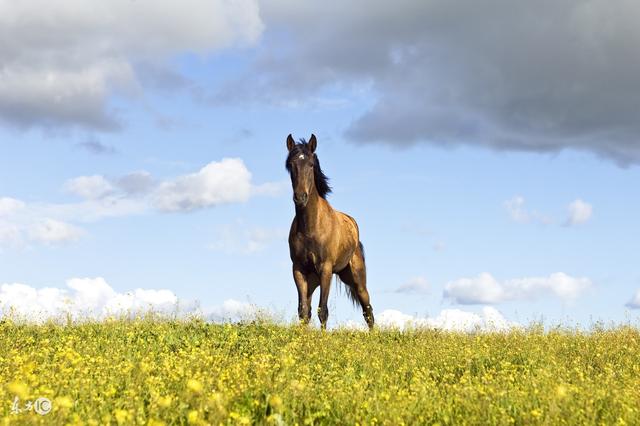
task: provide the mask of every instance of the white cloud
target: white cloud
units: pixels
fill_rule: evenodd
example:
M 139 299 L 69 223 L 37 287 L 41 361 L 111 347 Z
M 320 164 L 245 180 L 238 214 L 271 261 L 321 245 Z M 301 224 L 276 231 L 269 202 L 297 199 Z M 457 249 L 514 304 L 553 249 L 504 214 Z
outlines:
M 503 204 L 512 220 L 519 223 L 537 223 L 547 225 L 551 224 L 555 221 L 551 217 L 540 213 L 536 211 L 529 211 L 525 206 L 525 198 L 519 195 L 504 202 Z M 580 199 L 575 200 L 567 206 L 568 216 L 563 226 L 571 226 L 583 224 L 589 221 L 592 215 L 593 207 L 589 204 Z
M 81 176 L 68 180 L 64 187 L 67 191 L 85 199 L 84 206 L 87 210 L 96 209 L 96 217 L 124 215 L 143 211 L 134 201 L 142 202 L 149 207 L 168 212 L 187 211 L 215 206 L 221 204 L 246 201 L 251 195 L 275 195 L 280 191 L 281 183 L 269 183 L 253 186 L 251 182 L 251 174 L 240 158 L 225 158 L 219 161 L 213 161 L 204 166 L 197 172 L 183 175 L 170 179 L 157 181 L 148 171 L 136 171 L 117 178 L 110 179 L 100 175 Z M 66 205 L 76 210 L 78 203 Z M 64 209 L 65 205 L 61 204 L 56 206 Z
M 123 196 L 119 194 L 115 194 L 96 199 L 84 200 L 80 202 L 72 203 L 51 203 L 33 204 L 29 206 L 34 215 L 55 217 L 64 220 L 84 222 L 94 222 L 104 218 L 130 216 L 144 213 L 148 210 L 148 206 L 145 200 Z
M 483 307 L 481 313 L 476 313 L 454 309 L 448 309 L 442 310 L 436 317 L 423 317 L 408 315 L 396 310 L 388 309 L 376 316 L 376 321 L 379 326 L 383 328 L 397 328 L 401 329 L 414 328 L 430 328 L 451 331 L 506 331 L 512 328 L 520 327 L 518 323 L 507 321 L 499 311 L 492 307 Z
M 420 276 L 416 276 L 411 278 L 405 283 L 396 288 L 395 293 L 428 293 L 430 289 L 430 286 L 425 277 Z
M 84 235 L 84 231 L 79 227 L 63 221 L 54 219 L 44 214 L 38 214 L 33 207 L 19 200 L 8 198 L 0 198 L 0 249 L 5 248 L 23 248 L 30 243 L 36 243 L 50 245 L 56 245 L 76 241 Z
M 589 278 L 576 278 L 561 272 L 552 273 L 549 277 L 533 277 L 514 279 L 499 282 L 490 273 L 482 273 L 474 278 L 463 278 L 445 284 L 444 296 L 459 304 L 492 304 L 514 300 L 527 300 L 546 292 L 554 295 L 564 301 L 572 301 L 593 285 Z
M 568 205 L 568 217 L 566 223 L 565 221 L 566 226 L 570 226 L 579 225 L 583 224 L 589 221 L 592 215 L 593 210 L 592 205 L 589 204 L 580 199 L 577 199 Z
M 640 309 L 640 290 L 638 290 L 628 303 L 627 302 L 626 306 L 632 309 Z
M 525 198 L 519 195 L 509 200 L 505 201 L 503 204 L 513 221 L 520 223 L 537 223 L 545 225 L 553 223 L 553 218 L 535 211 L 530 212 L 525 206 Z
M 0 39 L 11 41 L 0 46 L 2 65 L 0 73 L 0 120 L 20 128 L 37 127 L 81 127 L 100 130 L 112 130 L 119 127 L 119 119 L 109 107 L 109 96 L 115 92 L 133 95 L 140 88 L 139 80 L 146 78 L 135 69 L 139 62 L 166 64 L 173 56 L 186 52 L 205 54 L 227 46 L 253 44 L 264 30 L 256 0 L 185 0 L 179 3 L 170 1 L 114 0 L 106 2 L 97 0 L 71 0 L 47 2 L 26 0 L 18 2 L 0 2 Z
M 153 195 L 153 204 L 157 209 L 168 212 L 187 211 L 229 203 L 244 202 L 249 199 L 251 192 L 251 174 L 245 166 L 242 160 L 237 158 L 226 158 L 219 162 L 211 162 L 196 173 L 182 176 L 170 181 L 162 182 Z
M 162 316 L 182 318 L 197 317 L 214 322 L 227 322 L 248 321 L 258 319 L 273 319 L 277 318 L 270 310 L 258 307 L 254 304 L 227 298 L 221 305 L 203 308 L 196 302 L 179 298 L 175 293 L 167 289 L 136 289 L 124 292 L 115 291 L 102 276 L 93 278 L 73 278 L 68 280 L 64 288 L 51 287 L 37 288 L 22 283 L 0 284 L 0 318 L 10 317 L 16 320 L 37 323 L 49 320 L 58 321 L 65 321 L 69 318 L 75 321 L 92 320 L 103 320 L 110 317 L 129 317 L 151 313 Z M 458 331 L 503 331 L 520 326 L 516 323 L 506 320 L 500 312 L 491 307 L 484 307 L 479 313 L 450 309 L 442 310 L 436 317 L 423 317 L 407 315 L 397 310 L 386 310 L 377 315 L 375 323 L 382 328 L 398 328 L 403 329 L 419 327 Z M 363 322 L 348 321 L 342 324 L 337 324 L 337 328 L 366 329 Z
M 488 273 L 482 273 L 474 278 L 462 278 L 452 282 L 447 283 L 445 286 L 444 296 L 452 299 L 458 303 L 464 304 L 479 303 L 496 303 L 502 300 L 504 292 L 503 286 L 498 282 Z
M 192 316 L 202 317 L 215 322 L 250 320 L 260 316 L 264 316 L 268 313 L 252 304 L 231 299 L 225 300 L 222 305 L 203 310 L 194 302 L 178 298 L 172 291 L 165 289 L 136 289 L 122 293 L 116 291 L 101 277 L 96 278 L 74 278 L 67 280 L 65 288 L 48 287 L 42 288 L 35 288 L 28 285 L 17 283 L 0 285 L 0 317 L 10 316 L 16 319 L 31 322 L 40 322 L 48 320 L 64 320 L 68 317 L 74 320 L 101 320 L 111 316 L 119 317 L 151 313 L 182 318 Z
M 10 247 L 22 246 L 22 232 L 20 228 L 15 224 L 3 221 L 0 221 L 0 248 L 9 246 Z
M 46 218 L 32 225 L 28 230 L 28 236 L 31 241 L 39 242 L 50 245 L 75 241 L 81 238 L 84 234 L 83 230 L 73 225 L 48 218 Z
M 90 176 L 81 176 L 68 180 L 65 186 L 66 190 L 85 199 L 99 199 L 110 193 L 114 190 L 113 186 L 107 179 L 100 175 L 94 175 Z
M 256 305 L 245 302 L 238 301 L 233 299 L 229 299 L 224 301 L 222 305 L 206 310 L 205 311 L 205 317 L 214 322 L 238 321 L 255 319 L 262 315 L 268 315 L 268 313 L 264 310 L 259 309 Z
M 137 171 L 115 179 L 108 179 L 100 175 L 82 176 L 69 180 L 65 186 L 68 190 L 85 199 L 81 203 L 51 204 L 41 206 L 42 211 L 48 214 L 85 221 L 93 221 L 105 217 L 124 216 L 134 214 L 141 214 L 153 209 L 164 212 L 187 212 L 199 209 L 213 207 L 223 204 L 246 202 L 252 195 L 258 195 L 261 191 L 254 191 L 251 181 L 251 174 L 240 158 L 226 158 L 219 161 L 213 161 L 203 167 L 197 172 L 158 182 L 149 172 Z M 273 184 L 267 183 L 257 187 L 268 187 Z
M 43 321 L 48 319 L 63 320 L 69 315 L 74 319 L 102 319 L 108 316 L 133 315 L 150 311 L 168 314 L 179 312 L 178 298 L 169 290 L 149 290 L 137 289 L 131 292 L 123 293 L 117 293 L 102 277 L 96 278 L 74 278 L 67 281 L 67 288 L 56 288 L 48 287 L 39 289 L 23 284 L 1 284 L 0 289 L 0 307 L 3 316 L 11 315 L 16 318 L 36 322 Z
M 21 201 L 13 198 L 7 197 L 0 197 L 0 217 L 10 215 L 23 208 L 26 205 Z
M 77 240 L 84 235 L 84 231 L 77 227 L 73 222 L 92 222 L 106 218 L 143 214 L 154 210 L 164 212 L 188 212 L 198 209 L 214 207 L 221 204 L 246 202 L 251 196 L 264 195 L 278 195 L 281 183 L 251 184 L 251 174 L 240 158 L 225 158 L 218 162 L 212 161 L 197 172 L 162 181 L 158 181 L 147 171 L 132 172 L 119 178 L 109 179 L 101 175 L 80 176 L 67 181 L 64 186 L 65 190 L 81 198 L 79 202 L 57 203 L 28 203 L 9 197 L 0 197 L 0 247 L 23 246 L 28 242 L 44 243 L 49 245 Z M 271 240 L 281 237 L 282 231 L 263 228 L 255 228 L 246 231 L 247 242 L 241 251 L 252 252 L 263 250 Z M 228 238 L 237 238 L 232 235 Z

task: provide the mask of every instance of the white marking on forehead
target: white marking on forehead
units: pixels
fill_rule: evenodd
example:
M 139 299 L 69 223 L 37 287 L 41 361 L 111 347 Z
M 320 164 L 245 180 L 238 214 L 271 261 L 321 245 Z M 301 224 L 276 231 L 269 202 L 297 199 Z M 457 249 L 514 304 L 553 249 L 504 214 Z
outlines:
M 301 159 L 305 159 L 305 158 L 304 154 L 302 154 L 297 158 Z

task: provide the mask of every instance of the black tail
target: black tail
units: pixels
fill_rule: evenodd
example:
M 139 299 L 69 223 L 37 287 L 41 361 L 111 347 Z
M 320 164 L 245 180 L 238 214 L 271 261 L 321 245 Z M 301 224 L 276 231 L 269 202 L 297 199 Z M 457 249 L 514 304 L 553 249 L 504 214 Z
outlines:
M 347 295 L 353 305 L 357 307 L 360 306 L 356 290 L 353 286 L 347 284 L 341 281 L 338 275 L 336 275 L 336 281 L 343 284 L 344 288 L 347 290 Z M 340 286 L 337 287 L 340 288 Z
M 341 281 L 339 276 L 340 275 L 336 274 L 336 281 L 342 283 L 347 290 L 347 294 L 354 306 L 358 307 L 360 304 L 355 287 L 351 285 L 346 284 Z M 365 274 L 366 272 L 366 267 L 364 247 L 360 240 L 358 244 L 360 249 L 365 267 Z

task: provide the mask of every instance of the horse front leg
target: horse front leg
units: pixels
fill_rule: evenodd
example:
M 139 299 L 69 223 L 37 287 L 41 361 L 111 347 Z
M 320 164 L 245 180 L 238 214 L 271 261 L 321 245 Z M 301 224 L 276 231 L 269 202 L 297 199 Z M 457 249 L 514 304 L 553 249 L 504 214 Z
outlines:
M 324 265 L 320 273 L 320 300 L 318 310 L 318 315 L 321 325 L 321 329 L 326 329 L 327 322 L 328 318 L 328 301 L 330 289 L 331 279 L 333 274 L 332 270 L 331 265 Z
M 293 275 L 295 283 L 297 288 L 298 294 L 298 314 L 300 321 L 304 324 L 308 324 L 310 320 L 311 314 L 310 306 L 308 300 L 308 283 L 307 278 L 300 268 L 294 262 L 293 267 Z
M 312 298 L 313 294 L 316 289 L 320 284 L 320 280 L 318 275 L 314 273 L 310 273 L 312 274 L 307 275 L 307 305 L 306 303 L 307 309 L 307 314 L 310 319 L 311 316 L 311 310 Z

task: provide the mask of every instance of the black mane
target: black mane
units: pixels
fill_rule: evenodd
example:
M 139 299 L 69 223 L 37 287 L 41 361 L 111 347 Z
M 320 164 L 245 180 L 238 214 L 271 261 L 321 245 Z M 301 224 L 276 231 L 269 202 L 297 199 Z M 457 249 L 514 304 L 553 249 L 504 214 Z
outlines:
M 304 138 L 302 138 L 299 143 L 296 143 L 289 153 L 285 165 L 287 170 L 291 175 L 291 163 L 293 158 L 297 158 L 298 156 L 303 154 L 314 158 L 314 179 L 316 188 L 319 196 L 325 199 L 328 194 L 332 191 L 328 183 L 329 179 L 322 171 L 318 158 L 309 148 L 308 144 Z

